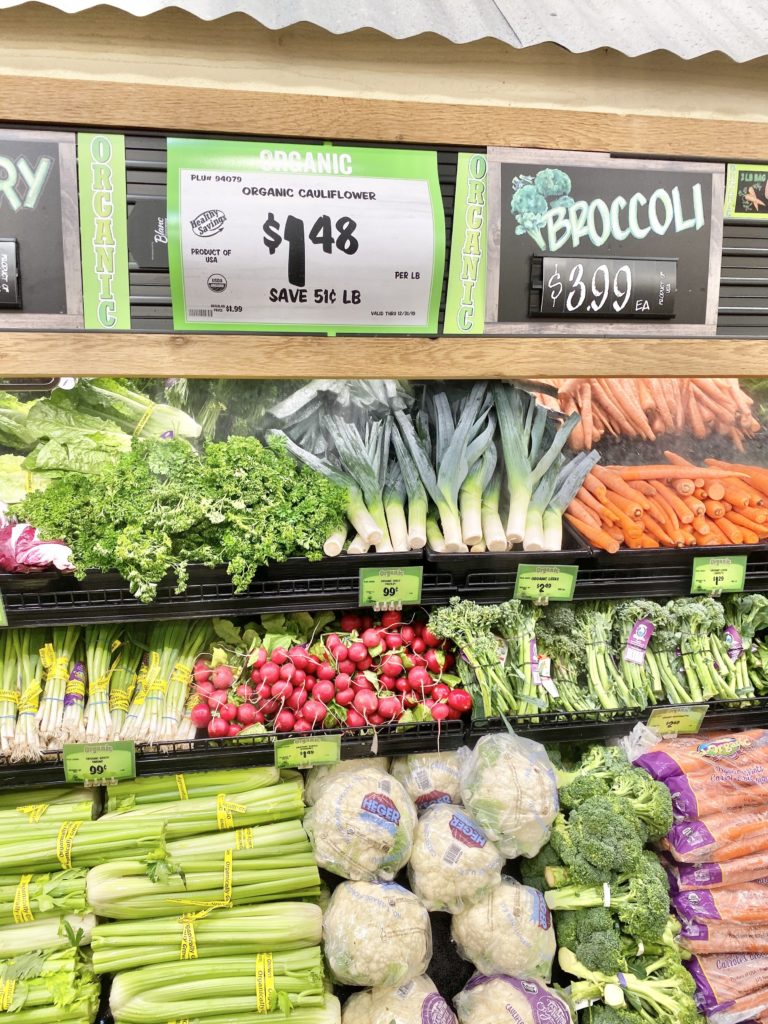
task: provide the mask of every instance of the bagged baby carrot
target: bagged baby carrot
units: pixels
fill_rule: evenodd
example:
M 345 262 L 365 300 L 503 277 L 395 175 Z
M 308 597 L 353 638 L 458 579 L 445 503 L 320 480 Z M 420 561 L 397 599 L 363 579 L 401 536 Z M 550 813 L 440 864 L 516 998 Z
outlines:
M 768 1012 L 768 988 L 763 988 L 757 991 L 740 996 L 711 1014 L 708 1018 L 709 1024 L 739 1024 L 752 1019 Z
M 685 922 L 677 939 L 683 947 L 692 953 L 705 954 L 734 952 L 739 953 L 768 953 L 768 926 L 756 926 L 752 924 L 737 924 L 718 922 L 699 923 L 695 922 Z
M 710 862 L 698 864 L 679 864 L 666 859 L 665 864 L 673 890 L 677 892 L 699 889 L 711 889 L 751 882 L 768 886 L 768 851 L 762 851 L 753 855 L 724 862 Z
M 727 953 L 693 956 L 685 964 L 697 984 L 696 1001 L 699 1011 L 708 1016 L 720 1010 L 726 1009 L 737 999 L 768 986 L 768 954 L 754 953 Z
M 637 758 L 634 763 L 668 786 L 671 792 L 676 820 L 683 821 L 721 812 L 734 807 L 752 806 L 765 802 L 768 795 L 768 730 L 748 730 L 741 733 L 679 737 L 661 742 Z
M 708 815 L 701 819 L 679 823 L 673 826 L 661 844 L 678 862 L 695 863 L 716 860 L 720 862 L 748 856 L 768 849 L 768 793 L 765 793 L 766 804 L 753 808 L 738 808 L 727 812 Z
M 692 777 L 699 775 L 710 776 L 713 762 L 726 760 L 741 768 L 754 764 L 768 765 L 768 730 L 753 729 L 733 734 L 725 733 L 713 733 L 704 738 L 700 736 L 682 736 L 662 741 L 634 760 L 635 764 L 643 768 L 657 780 L 662 781 L 674 775 L 685 775 Z
M 674 909 L 682 920 L 703 923 L 710 921 L 720 921 L 743 924 L 754 923 L 768 925 L 768 887 L 755 883 L 741 883 L 743 884 L 715 889 L 702 889 L 676 893 L 672 898 Z

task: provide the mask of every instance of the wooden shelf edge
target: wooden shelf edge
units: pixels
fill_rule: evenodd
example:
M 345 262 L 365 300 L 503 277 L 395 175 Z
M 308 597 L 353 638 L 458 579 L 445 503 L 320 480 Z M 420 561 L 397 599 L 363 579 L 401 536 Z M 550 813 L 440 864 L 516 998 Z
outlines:
M 359 336 L 339 337 L 231 334 L 180 334 L 0 331 L 0 377 L 61 376 L 165 376 L 249 378 L 315 378 L 499 379 L 512 377 L 631 376 L 768 376 L 768 339 L 699 339 L 456 337 Z
M 33 75 L 0 75 L 0 122 L 186 132 L 228 133 L 281 138 L 293 137 L 434 145 L 531 147 L 760 161 L 768 149 L 768 121 L 740 121 L 672 116 L 609 113 L 599 111 L 379 99 L 126 82 Z

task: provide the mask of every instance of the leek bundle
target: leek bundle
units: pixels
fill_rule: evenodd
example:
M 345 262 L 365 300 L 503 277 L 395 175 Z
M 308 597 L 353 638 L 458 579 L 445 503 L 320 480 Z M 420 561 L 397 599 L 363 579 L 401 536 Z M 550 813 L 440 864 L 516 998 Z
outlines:
M 153 822 L 163 825 L 166 839 L 173 839 L 220 830 L 299 818 L 303 817 L 304 809 L 302 787 L 293 781 L 271 785 L 267 778 L 261 778 L 262 788 L 237 793 L 230 797 L 224 790 L 214 795 L 180 801 L 176 800 L 143 806 L 130 811 L 111 812 L 100 819 L 104 824 Z
M 68 870 L 73 867 L 90 867 L 118 857 L 139 856 L 159 846 L 162 840 L 163 824 L 151 819 L 125 820 L 112 816 L 93 821 L 71 819 L 59 825 L 48 826 L 43 820 L 28 830 L 15 829 L 0 834 L 0 873 L 6 874 Z
M 244 956 L 268 952 L 276 953 L 320 945 L 322 932 L 322 912 L 318 905 L 308 902 L 282 902 L 248 906 L 216 909 L 192 923 L 198 956 L 204 959 L 225 956 Z M 179 960 L 184 923 L 173 917 L 138 921 L 125 921 L 100 924 L 93 930 L 91 941 L 94 971 L 98 974 L 129 970 L 155 964 L 174 963 Z
M 54 873 L 19 877 L 0 877 L 0 925 L 28 923 L 51 914 L 84 914 L 88 909 L 86 897 L 86 870 L 73 869 Z
M 73 946 L 84 946 L 90 943 L 92 931 L 96 924 L 96 918 L 93 914 L 79 915 L 72 914 L 46 918 L 32 923 L 11 925 L 0 927 L 0 947 L 3 957 L 10 959 L 30 953 L 44 952 L 67 949 Z
M 212 960 L 195 959 L 178 961 L 171 971 L 163 964 L 117 974 L 113 980 L 110 997 L 110 1008 L 114 1018 L 124 1024 L 165 1024 L 169 1021 L 224 1015 L 234 1024 L 239 1020 L 251 1022 L 259 1009 L 258 999 L 263 997 L 267 1009 L 279 1009 L 286 1013 L 294 1008 L 323 1007 L 325 1003 L 323 967 L 320 946 L 300 950 L 276 953 L 271 957 L 272 983 L 264 985 L 261 994 L 255 974 L 254 957 L 223 957 Z
M 228 904 L 239 905 L 313 897 L 320 893 L 319 873 L 309 841 L 300 821 L 294 820 L 257 827 L 219 832 L 169 843 L 165 851 L 156 855 L 104 863 L 88 872 L 87 891 L 89 905 L 101 916 L 127 920 L 181 915 Z

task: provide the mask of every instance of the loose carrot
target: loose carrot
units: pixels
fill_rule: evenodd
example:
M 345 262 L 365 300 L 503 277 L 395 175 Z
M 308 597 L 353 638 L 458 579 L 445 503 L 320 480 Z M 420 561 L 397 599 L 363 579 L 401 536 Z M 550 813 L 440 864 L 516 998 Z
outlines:
M 676 492 L 673 488 L 663 483 L 659 482 L 657 485 L 658 493 L 664 497 L 674 510 L 677 517 L 682 524 L 689 524 L 693 519 L 693 513 L 688 506 Z
M 612 504 L 609 499 L 606 504 L 609 509 L 617 516 L 617 525 L 621 527 L 626 537 L 631 536 L 636 536 L 642 533 L 643 528 L 641 523 L 629 516 L 616 506 Z
M 633 482 L 632 489 L 647 497 L 653 497 L 656 493 L 656 489 L 654 485 L 647 481 L 638 480 Z
M 735 510 L 727 514 L 726 518 L 731 522 L 742 529 L 747 543 L 757 543 L 762 537 L 768 537 L 768 527 L 762 526 L 748 519 Z M 757 539 L 753 540 L 746 540 L 747 534 L 751 534 Z
M 606 487 L 624 496 L 625 498 L 638 501 L 642 508 L 646 507 L 647 503 L 643 495 L 627 484 L 620 474 L 599 465 L 594 465 L 592 472 Z
M 695 487 L 693 479 L 683 478 L 674 482 L 674 488 L 679 495 L 683 497 L 694 493 Z
M 735 507 L 742 508 L 747 507 L 750 503 L 749 493 L 735 486 L 726 486 L 724 489 L 724 494 L 720 496 Z
M 641 519 L 644 509 L 638 502 L 624 497 L 623 495 L 609 489 L 609 497 L 610 501 L 627 515 L 635 519 Z
M 580 387 L 579 392 L 580 408 L 582 420 L 584 437 L 584 445 L 586 450 L 590 451 L 594 443 L 594 435 L 592 415 L 591 388 L 588 381 Z
M 695 517 L 698 516 L 704 516 L 706 509 L 703 501 L 693 495 L 689 495 L 684 498 L 685 503 L 693 513 Z
M 709 521 L 703 516 L 696 516 L 691 524 L 694 531 L 697 535 L 704 536 L 711 533 L 711 527 Z
M 600 517 L 605 511 L 604 505 L 599 502 L 592 493 L 582 486 L 577 493 L 576 497 L 595 513 Z
M 694 437 L 698 439 L 703 439 L 707 437 L 708 431 L 699 405 L 690 388 L 686 405 L 689 424 Z
M 726 511 L 725 505 L 723 503 L 714 501 L 710 499 L 705 501 L 705 506 L 707 514 L 711 519 L 718 519 L 724 516 Z
M 637 429 L 626 416 L 621 406 L 617 404 L 606 385 L 606 381 L 595 378 L 593 382 L 593 389 L 599 397 L 600 403 L 610 417 L 615 431 L 628 437 L 635 437 L 638 433 Z
M 671 547 L 677 546 L 667 532 L 653 519 L 649 517 L 645 517 L 645 526 L 648 533 L 662 544 L 662 546 Z
M 632 393 L 627 381 L 621 378 L 614 378 L 609 381 L 616 403 L 621 405 L 627 416 L 636 426 L 640 436 L 652 441 L 656 439 L 645 414 L 636 398 Z
M 585 479 L 584 483 L 584 487 L 592 493 L 603 505 L 607 496 L 607 487 L 595 476 L 593 472 L 590 472 Z
M 653 538 L 647 535 L 643 535 L 641 539 L 641 546 L 644 548 L 658 548 L 661 546 L 658 541 Z
M 762 508 L 750 506 L 740 510 L 740 514 L 755 524 L 763 524 L 768 523 L 768 512 Z
M 664 510 L 666 521 L 665 528 L 671 537 L 678 529 L 680 525 L 675 509 L 668 500 L 665 494 L 659 492 L 654 500 L 657 506 Z
M 636 479 L 651 480 L 673 480 L 683 477 L 690 477 L 690 467 L 677 466 L 671 465 L 626 466 L 614 466 L 606 468 L 618 473 L 626 481 L 631 481 Z M 694 467 L 696 476 L 708 481 L 709 480 L 722 479 L 723 474 L 721 468 L 709 467 Z M 744 478 L 750 477 L 748 473 L 741 472 L 732 474 Z
M 618 527 L 614 525 L 610 525 L 602 527 L 606 533 L 613 537 L 621 543 L 625 542 L 624 541 L 624 534 L 622 530 Z
M 584 521 L 589 522 L 597 528 L 601 526 L 600 516 L 591 509 L 578 498 L 574 498 L 569 507 L 573 514 Z
M 591 524 L 583 522 L 566 511 L 565 517 L 571 526 L 580 533 L 592 544 L 612 554 L 616 553 L 619 549 L 620 545 L 618 541 L 604 530 L 595 528 Z
M 726 488 L 721 480 L 711 480 L 705 485 L 705 489 L 709 498 L 716 501 L 723 499 Z
M 740 544 L 744 542 L 744 535 L 741 529 L 724 516 L 718 519 L 718 527 L 728 539 L 730 543 L 736 544 Z

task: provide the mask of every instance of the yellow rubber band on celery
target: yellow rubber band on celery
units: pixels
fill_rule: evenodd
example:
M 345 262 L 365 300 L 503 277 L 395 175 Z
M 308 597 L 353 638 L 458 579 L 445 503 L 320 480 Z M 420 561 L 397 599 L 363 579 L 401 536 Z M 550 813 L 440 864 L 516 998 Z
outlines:
M 28 815 L 29 823 L 38 823 L 50 805 L 45 803 L 39 803 L 41 804 L 19 806 L 16 809 L 19 813 Z
M 186 782 L 183 774 L 176 774 L 175 778 L 179 794 L 180 800 L 188 800 L 189 798 Z
M 233 880 L 233 851 L 229 849 L 224 852 L 223 877 L 223 894 L 221 899 L 212 901 L 201 901 L 172 897 L 168 898 L 166 902 L 206 908 L 204 910 L 195 914 L 194 919 L 201 919 L 214 909 L 232 906 Z
M 31 909 L 29 889 L 29 884 L 32 878 L 32 874 L 26 874 L 21 877 L 15 892 L 13 904 L 13 918 L 15 924 L 31 923 L 34 919 Z
M 253 849 L 254 843 L 253 828 L 242 828 L 235 831 L 235 850 Z
M 0 984 L 0 1012 L 7 1012 L 10 1008 L 12 1004 L 16 985 L 16 979 L 9 979 Z
M 132 435 L 136 437 L 140 435 L 142 431 L 149 421 L 154 412 L 157 407 L 155 404 L 151 404 L 147 409 L 140 419 Z
M 226 793 L 218 793 L 217 798 L 216 812 L 217 826 L 220 831 L 234 828 L 234 820 L 233 815 L 236 813 L 245 813 L 247 809 L 244 805 L 230 802 L 229 801 Z
M 270 1012 L 274 1004 L 275 998 L 275 992 L 273 954 L 269 953 L 258 953 L 255 959 L 256 1007 L 257 1014 L 266 1014 Z
M 68 870 L 72 868 L 72 854 L 73 842 L 76 834 L 83 823 L 82 821 L 66 821 L 60 827 L 57 835 L 56 848 L 56 856 L 63 870 Z
M 198 951 L 194 927 L 194 922 L 197 915 L 184 915 L 178 919 L 182 927 L 182 931 L 179 960 L 189 960 L 198 958 Z

